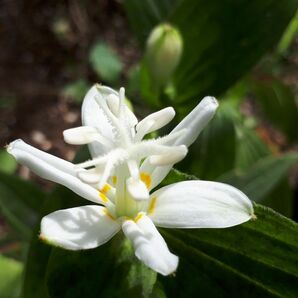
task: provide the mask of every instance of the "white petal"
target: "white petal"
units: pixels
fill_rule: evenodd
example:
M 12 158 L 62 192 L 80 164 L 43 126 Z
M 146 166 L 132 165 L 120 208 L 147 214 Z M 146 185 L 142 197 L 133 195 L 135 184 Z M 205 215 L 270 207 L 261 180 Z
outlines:
M 14 150 L 20 150 L 29 154 L 51 165 L 59 170 L 74 176 L 76 176 L 76 172 L 73 164 L 72 163 L 45 152 L 38 149 L 30 145 L 29 145 L 22 140 L 21 139 L 17 139 L 9 144 L 7 150 L 7 151 L 13 155 Z
M 176 139 L 174 139 L 167 143 L 167 145 L 184 145 L 188 147 L 194 142 L 200 133 L 214 115 L 218 106 L 217 100 L 213 97 L 208 96 L 203 98 L 203 99 L 184 119 L 172 130 L 170 134 L 179 132 L 181 129 L 186 131 Z M 160 167 L 154 167 L 150 164 L 150 160 L 148 158 L 142 163 L 140 171 L 150 173 L 152 177 L 152 182 L 151 189 L 157 186 L 167 175 L 171 169 L 173 165 L 164 166 Z
M 115 235 L 120 229 L 119 223 L 112 218 L 105 207 L 89 205 L 87 206 L 77 207 L 54 212 L 44 217 L 41 222 L 41 233 L 40 238 L 48 242 L 53 245 L 62 247 L 66 249 L 73 250 L 89 249 L 97 247 L 105 243 Z
M 18 162 L 28 167 L 35 173 L 41 177 L 48 180 L 58 183 L 67 187 L 80 196 L 88 200 L 92 201 L 96 203 L 105 204 L 99 196 L 99 192 L 91 186 L 82 182 L 81 180 L 65 171 L 61 166 L 64 162 L 58 163 L 59 159 L 55 157 L 48 154 L 45 159 L 40 159 L 39 156 L 44 157 L 38 149 L 32 150 L 33 147 L 29 146 L 24 146 L 25 143 L 19 146 L 20 141 L 15 141 L 9 145 L 8 152 L 13 155 Z M 71 163 L 66 163 L 67 165 L 71 164 L 73 168 L 75 166 Z M 54 163 L 50 163 L 53 159 Z M 54 166 L 59 165 L 59 168 Z
M 132 128 L 136 125 L 137 121 L 135 116 L 125 103 L 125 100 L 121 105 L 121 115 L 118 116 L 113 114 L 118 112 L 115 106 L 111 108 L 111 104 L 116 103 L 116 98 L 119 98 L 119 93 L 108 87 L 99 85 L 95 85 L 89 90 L 84 99 L 82 107 L 82 122 L 84 126 L 95 127 L 103 138 L 113 144 L 119 141 L 119 133 L 121 138 L 122 136 L 127 134 L 132 138 Z M 115 147 L 108 147 L 103 145 L 96 141 L 88 145 L 92 156 L 93 157 L 97 157 L 106 153 L 113 149 Z M 116 117 L 118 122 L 116 127 L 115 121 L 111 121 L 111 116 Z M 105 106 L 108 110 L 104 110 Z M 120 128 L 121 132 L 117 130 Z M 107 113 L 109 111 L 109 116 Z
M 133 177 L 129 177 L 126 182 L 127 190 L 133 199 L 138 200 L 148 200 L 149 198 L 149 192 L 145 183 L 138 179 L 134 179 Z
M 83 125 L 96 128 L 101 134 L 104 137 L 111 141 L 114 141 L 114 137 L 113 128 L 107 117 L 102 109 L 100 108 L 95 99 L 99 93 L 97 85 L 94 85 L 87 93 L 84 99 L 82 106 L 82 121 Z M 110 150 L 105 146 L 96 141 L 88 145 L 90 152 L 93 157 L 98 157 L 96 156 L 103 155 Z M 100 86 L 103 96 L 105 101 L 109 95 L 113 94 L 118 96 L 118 93 L 112 89 L 107 87 Z
M 170 132 L 173 133 L 183 129 L 187 128 L 187 132 L 178 138 L 174 143 L 176 145 L 182 145 L 190 146 L 197 138 L 200 133 L 208 123 L 213 117 L 218 107 L 218 102 L 214 97 L 208 96 L 203 98 L 201 102 Z
M 78 127 L 69 129 L 63 131 L 64 141 L 69 144 L 78 145 L 88 144 L 96 140 L 98 135 L 98 132 L 96 128 L 88 126 L 80 126 L 82 127 Z
M 178 257 L 173 254 L 169 251 L 166 243 L 163 238 L 159 233 L 154 225 L 150 219 L 144 215 L 137 221 L 137 223 L 131 220 L 127 220 L 123 223 L 122 228 L 124 233 L 128 239 L 130 239 L 134 247 L 136 257 L 146 265 L 155 271 L 163 275 L 168 275 L 174 272 L 178 265 Z
M 247 221 L 253 217 L 253 208 L 252 203 L 244 193 L 232 186 L 222 183 L 195 180 L 193 181 L 186 181 L 173 184 L 162 188 L 158 190 L 151 195 L 151 200 L 148 211 L 150 217 L 157 226 L 173 228 L 222 228 L 229 227 L 240 224 Z
M 112 93 L 108 96 L 107 97 L 107 103 L 109 108 L 115 116 L 118 116 L 119 114 L 119 96 L 116 95 Z

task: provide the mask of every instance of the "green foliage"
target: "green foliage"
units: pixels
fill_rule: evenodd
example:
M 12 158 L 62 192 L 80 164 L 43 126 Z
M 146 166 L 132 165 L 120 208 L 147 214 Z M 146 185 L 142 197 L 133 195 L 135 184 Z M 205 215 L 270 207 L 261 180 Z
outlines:
M 278 47 L 277 52 L 282 55 L 286 54 L 291 43 L 296 36 L 298 32 L 298 15 L 297 12 L 295 16 L 292 20 L 285 31 L 278 45 Z
M 0 255 L 0 269 L 1 267 L 0 274 L 0 297 L 3 298 L 14 298 L 19 297 L 19 293 L 21 282 L 22 264 L 12 259 L 6 257 L 2 255 Z
M 218 180 L 231 184 L 240 189 L 248 195 L 250 199 L 272 207 L 286 215 L 291 216 L 292 212 L 293 203 L 291 194 L 289 195 L 284 183 L 281 185 L 282 191 L 277 187 L 283 180 L 291 167 L 298 163 L 298 153 L 290 153 L 279 157 L 271 156 L 263 158 L 244 171 L 239 170 L 235 170 L 220 177 Z M 276 191 L 279 191 L 279 195 L 276 197 Z M 274 197 L 270 197 L 274 194 Z
M 298 153 L 292 153 L 294 154 L 289 153 L 279 157 L 271 156 L 266 157 L 261 159 L 255 164 L 246 171 L 243 172 L 235 170 L 232 174 L 227 174 L 220 178 L 221 181 L 232 184 L 242 190 L 249 195 L 252 200 L 259 201 L 267 195 L 279 181 L 283 178 L 290 168 L 298 162 Z
M 90 83 L 83 79 L 79 79 L 75 81 L 70 83 L 71 84 L 66 85 L 62 91 L 62 94 L 63 96 L 72 98 L 75 102 L 80 103 L 82 102 L 85 95 L 90 87 Z
M 158 275 L 155 283 L 156 275 L 137 260 L 134 256 L 130 243 L 119 234 L 106 244 L 96 249 L 78 252 L 73 252 L 51 247 L 41 242 L 37 237 L 39 225 L 35 229 L 30 248 L 23 291 L 23 297 L 120 297 L 195 297 L 197 293 L 211 297 L 228 297 L 240 295 L 247 297 L 294 297 L 297 290 L 297 285 L 296 281 L 298 277 L 297 264 L 298 248 L 297 243 L 298 229 L 296 224 L 271 210 L 255 204 L 255 213 L 258 219 L 236 227 L 225 229 L 207 229 L 161 230 L 171 250 L 180 257 L 180 263 L 176 274 L 167 278 Z M 42 216 L 55 210 L 79 205 L 84 202 L 68 190 L 59 186 L 43 208 Z M 174 169 L 163 183 L 167 184 L 188 179 L 195 179 Z
M 119 295 L 126 297 L 148 297 L 151 292 L 156 279 L 156 274 L 135 259 L 130 243 L 126 240 L 124 240 L 121 234 L 115 237 L 106 244 L 96 249 L 78 252 L 74 252 L 52 247 L 42 242 L 38 239 L 39 227 L 39 222 L 34 230 L 30 248 L 28 261 L 26 265 L 25 278 L 22 298 L 53 297 L 119 297 Z M 80 205 L 87 202 L 75 195 L 70 191 L 62 187 L 57 187 L 45 204 L 42 211 L 42 216 L 59 209 L 68 208 Z
M 173 169 L 161 185 L 166 185 L 184 180 L 198 179 L 217 180 L 234 185 L 247 194 L 250 199 L 271 207 L 291 217 L 293 209 L 292 193 L 287 180 L 288 170 L 298 162 L 298 153 L 273 156 L 269 145 L 265 144 L 251 125 L 246 124 L 251 120 L 240 114 L 241 100 L 247 92 L 253 91 L 265 117 L 293 143 L 297 140 L 297 127 L 298 111 L 291 90 L 275 78 L 251 82 L 242 80 L 235 88 L 228 89 L 244 74 L 269 50 L 275 45 L 298 7 L 298 0 L 242 0 L 238 1 L 176 0 L 154 0 L 148 1 L 126 0 L 124 4 L 131 24 L 143 46 L 153 27 L 164 22 L 168 22 L 178 28 L 182 34 L 184 50 L 181 62 L 166 86 L 153 80 L 144 59 L 130 71 L 128 93 L 138 94 L 152 106 L 174 105 L 180 119 L 205 95 L 219 95 L 227 90 L 231 90 L 222 99 L 217 114 L 190 149 L 187 159 L 181 164 L 180 168 L 197 176 L 191 176 Z M 0 153 L 0 206 L 1 214 L 25 244 L 32 236 L 26 264 L 22 298 L 58 297 L 149 297 L 153 298 L 178 297 L 296 297 L 298 292 L 298 228 L 297 224 L 268 208 L 254 203 L 256 219 L 235 227 L 224 229 L 160 229 L 170 248 L 180 259 L 178 270 L 173 276 L 164 277 L 153 272 L 136 259 L 131 245 L 121 232 L 107 243 L 93 250 L 73 252 L 50 246 L 39 239 L 40 221 L 42 217 L 56 210 L 78 206 L 89 203 L 63 187 L 58 187 L 48 196 L 32 184 L 10 175 L 15 171 L 16 164 L 3 149 Z M 110 84 L 117 84 L 123 69 L 123 63 L 109 45 L 103 42 L 97 42 L 90 48 L 89 59 L 91 67 L 101 80 Z M 18 294 L 22 264 L 0 255 L 0 297 L 13 297 Z M 66 86 L 61 94 L 72 98 L 77 102 L 81 102 L 89 84 L 85 79 L 79 79 Z M 279 44 L 278 53 L 285 54 L 297 29 L 297 16 L 288 28 Z M 75 163 L 89 159 L 86 146 L 78 154 Z M 9 106 L 16 101 L 8 99 L 0 106 Z
M 20 238 L 24 239 L 29 240 L 31 233 L 31 228 L 35 225 L 38 213 L 41 205 L 45 197 L 44 193 L 38 188 L 32 184 L 19 178 L 15 176 L 0 173 L 0 207 L 1 213 L 4 217 L 20 235 Z
M 123 65 L 118 56 L 114 52 L 109 45 L 103 42 L 96 42 L 92 47 L 89 54 L 89 60 L 94 71 L 99 75 L 100 79 L 108 83 L 113 83 L 118 80 L 123 67 Z
M 168 297 L 195 297 L 199 293 L 203 297 L 296 297 L 298 289 L 297 283 L 298 277 L 297 263 L 298 249 L 297 241 L 298 225 L 267 208 L 255 204 L 255 212 L 257 219 L 236 227 L 225 229 L 165 230 L 163 233 L 169 245 L 180 258 L 180 264 L 175 278 L 163 278 L 163 284 Z
M 215 116 L 205 129 L 203 131 L 195 144 L 190 147 L 190 151 L 185 162 L 182 165 L 186 171 L 189 171 L 201 179 L 207 179 L 211 180 L 214 179 L 223 173 L 232 169 L 235 163 L 236 147 L 236 131 L 234 122 L 236 122 L 239 115 L 235 107 L 234 107 L 228 102 L 222 102 L 219 107 Z M 192 161 L 196 160 L 196 162 Z
M 190 107 L 194 105 L 194 100 L 201 98 L 207 94 L 218 95 L 225 91 L 253 66 L 260 58 L 267 51 L 277 42 L 285 28 L 295 13 L 298 6 L 297 0 L 287 0 L 283 1 L 273 0 L 260 1 L 254 0 L 228 1 L 185 0 L 179 1 L 150 1 L 126 0 L 125 5 L 132 26 L 140 40 L 144 43 L 145 38 L 156 24 L 166 21 L 179 28 L 184 42 L 184 52 L 178 68 L 174 76 L 174 84 L 176 91 L 175 103 L 189 103 Z
M 244 171 L 263 157 L 270 155 L 271 152 L 267 145 L 262 141 L 255 131 L 247 127 L 243 123 L 239 122 L 236 125 L 237 138 L 235 162 L 235 169 Z
M 14 173 L 16 169 L 17 165 L 17 164 L 14 158 L 4 149 L 0 150 L 0 171 L 10 174 Z
M 56 248 L 52 251 L 47 268 L 47 279 L 46 281 L 50 297 L 78 297 L 77 293 L 84 297 L 149 297 L 156 280 L 156 273 L 151 270 L 141 263 L 135 258 L 133 249 L 129 241 L 123 239 L 121 235 L 115 237 L 108 243 L 96 249 L 92 250 L 77 252 L 71 252 Z
M 289 87 L 285 85 L 279 80 L 272 78 L 268 78 L 265 80 L 259 80 L 254 82 L 253 87 L 257 100 L 257 102 L 262 109 L 263 113 L 274 126 L 279 129 L 288 137 L 289 141 L 293 141 L 297 140 L 298 136 L 298 132 L 296 123 L 298 118 L 298 108 L 295 102 L 295 98 L 293 93 Z

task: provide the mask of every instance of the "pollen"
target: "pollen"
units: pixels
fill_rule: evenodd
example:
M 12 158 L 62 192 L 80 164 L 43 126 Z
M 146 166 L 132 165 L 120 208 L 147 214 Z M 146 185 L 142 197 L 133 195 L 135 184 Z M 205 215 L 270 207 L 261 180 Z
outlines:
M 146 187 L 149 189 L 151 185 L 151 176 L 148 174 L 144 172 L 141 172 L 140 176 L 141 180 L 145 183 Z
M 117 181 L 117 176 L 112 176 L 112 184 L 115 185 L 116 185 Z
M 155 197 L 153 197 L 150 202 L 148 208 L 147 214 L 152 214 L 154 211 L 156 206 L 156 202 L 157 198 Z
M 104 208 L 103 210 L 104 214 L 110 218 L 110 219 L 115 220 L 115 217 L 109 212 L 107 208 Z
M 111 190 L 111 186 L 109 184 L 105 184 L 103 188 L 99 190 L 101 191 L 100 192 L 104 194 L 105 195 Z
M 136 223 L 143 217 L 144 213 L 142 212 L 138 213 L 138 214 L 134 219 L 134 220 Z
M 106 203 L 108 202 L 108 200 L 107 196 L 103 193 L 99 191 L 99 195 L 103 202 Z

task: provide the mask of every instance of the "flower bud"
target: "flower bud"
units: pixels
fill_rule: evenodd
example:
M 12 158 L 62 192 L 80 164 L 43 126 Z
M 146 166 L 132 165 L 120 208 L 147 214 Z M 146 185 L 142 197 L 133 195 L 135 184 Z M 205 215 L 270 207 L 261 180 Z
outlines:
M 146 60 L 149 72 L 156 84 L 162 85 L 166 84 L 169 80 L 180 60 L 183 48 L 183 41 L 181 35 L 177 29 L 168 24 L 161 24 L 154 28 L 151 33 L 147 41 L 146 56 Z

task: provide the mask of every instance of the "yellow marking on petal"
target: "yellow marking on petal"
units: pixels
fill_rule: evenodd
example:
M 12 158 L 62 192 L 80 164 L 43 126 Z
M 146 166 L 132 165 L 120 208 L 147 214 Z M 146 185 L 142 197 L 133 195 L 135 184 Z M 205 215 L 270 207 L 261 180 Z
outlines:
M 145 183 L 146 187 L 149 189 L 151 185 L 151 177 L 148 173 L 142 172 L 141 171 L 140 176 L 141 180 Z
M 137 224 L 137 220 L 138 221 L 145 215 L 143 214 L 145 213 L 142 212 L 138 213 L 138 214 L 134 219 L 134 220 Z
M 115 185 L 116 185 L 117 181 L 117 176 L 112 176 L 112 184 Z
M 104 208 L 103 210 L 104 214 L 110 218 L 110 219 L 115 220 L 115 217 L 109 212 L 107 208 Z
M 103 202 L 106 203 L 109 201 L 109 200 L 105 194 L 99 191 L 99 195 Z
M 155 197 L 153 197 L 150 202 L 148 208 L 147 214 L 151 214 L 153 213 L 155 209 L 156 203 L 157 198 Z
M 101 191 L 100 192 L 104 194 L 105 195 L 111 190 L 111 186 L 109 184 L 105 184 L 103 188 L 99 190 Z

